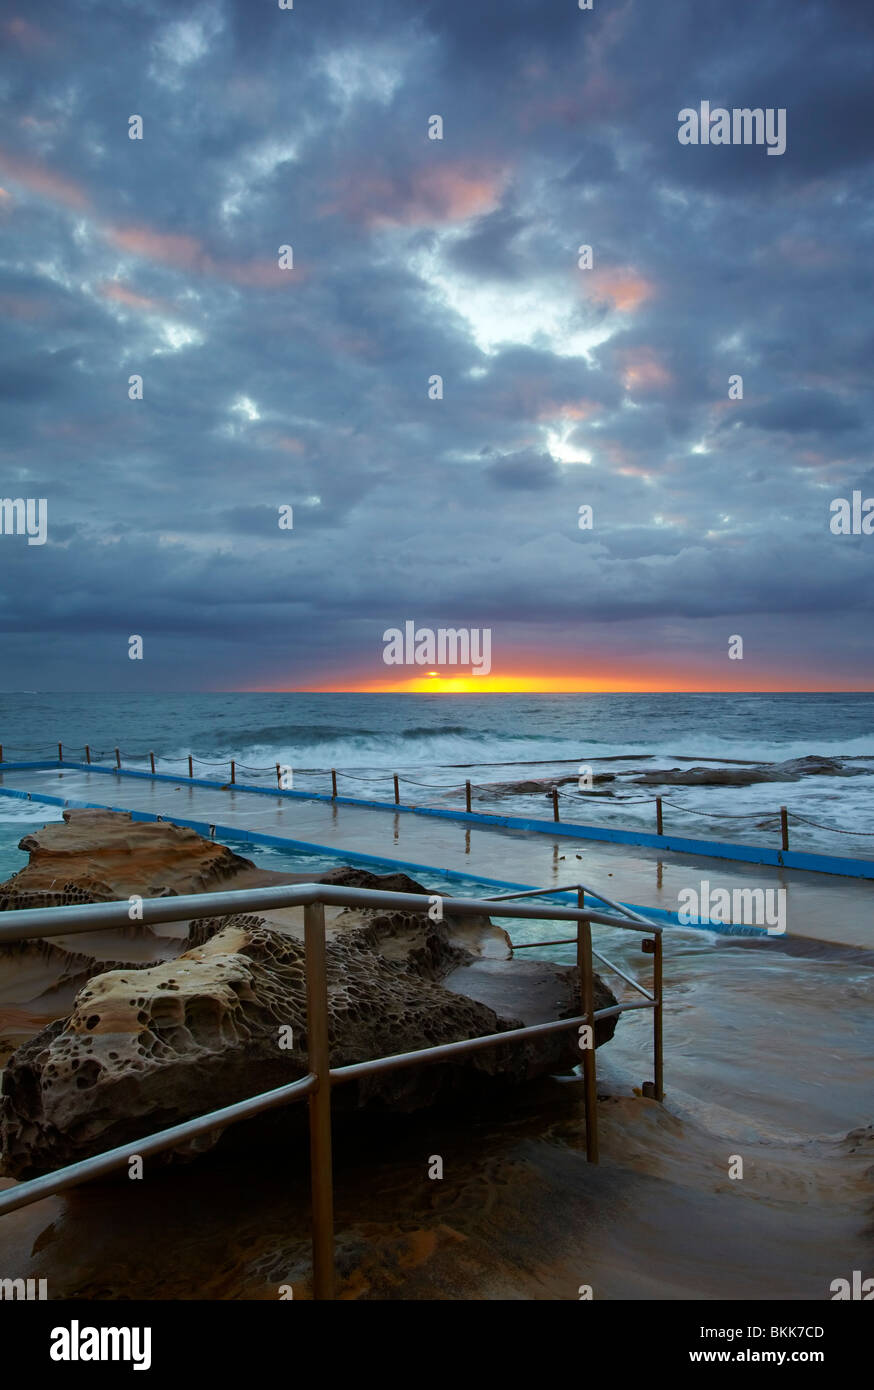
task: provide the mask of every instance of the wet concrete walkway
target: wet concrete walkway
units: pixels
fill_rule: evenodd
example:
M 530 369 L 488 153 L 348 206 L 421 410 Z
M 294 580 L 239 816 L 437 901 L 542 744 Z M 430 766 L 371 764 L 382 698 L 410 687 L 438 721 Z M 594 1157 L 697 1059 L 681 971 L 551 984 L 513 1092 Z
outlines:
M 362 853 L 390 861 L 533 886 L 558 886 L 583 881 L 622 902 L 677 913 L 679 893 L 709 881 L 711 889 L 786 888 L 786 935 L 874 948 L 874 886 L 868 881 L 805 871 L 707 858 L 667 850 L 588 841 L 562 834 L 467 824 L 449 819 L 225 788 L 83 770 L 56 769 L 0 771 L 0 788 L 160 816 L 171 820 L 204 822 L 240 833 L 272 836 L 294 848 L 306 845 L 326 848 L 335 854 Z

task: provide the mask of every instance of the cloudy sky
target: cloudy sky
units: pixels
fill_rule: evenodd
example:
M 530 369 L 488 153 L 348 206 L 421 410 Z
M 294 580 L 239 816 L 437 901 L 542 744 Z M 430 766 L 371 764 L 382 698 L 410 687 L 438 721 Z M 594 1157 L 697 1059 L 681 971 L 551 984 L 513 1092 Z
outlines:
M 295 0 L 291 11 L 265 0 L 51 0 L 4 8 L 0 78 L 0 497 L 47 499 L 47 543 L 0 534 L 0 686 L 5 689 L 373 689 L 441 679 L 383 663 L 383 631 L 406 623 L 492 630 L 492 671 L 476 688 L 874 689 L 873 536 L 831 534 L 831 501 L 874 496 L 871 444 L 874 10 L 868 0 L 596 0 L 590 12 L 570 0 Z M 713 107 L 786 108 L 787 149 L 680 145 L 678 113 L 705 100 Z M 128 660 L 130 635 L 143 636 L 143 661 Z M 728 659 L 730 637 L 743 637 L 743 661 Z M 130 376 L 143 377 L 143 400 L 129 400 Z M 743 399 L 728 399 L 731 376 L 743 377 Z M 592 269 L 578 267 L 579 246 L 592 246 Z M 280 507 L 293 507 L 293 529 L 279 529 Z M 443 118 L 443 140 L 428 139 L 432 116 Z M 280 246 L 292 246 L 293 269 L 279 268 Z M 142 140 L 129 139 L 131 115 L 142 117 Z

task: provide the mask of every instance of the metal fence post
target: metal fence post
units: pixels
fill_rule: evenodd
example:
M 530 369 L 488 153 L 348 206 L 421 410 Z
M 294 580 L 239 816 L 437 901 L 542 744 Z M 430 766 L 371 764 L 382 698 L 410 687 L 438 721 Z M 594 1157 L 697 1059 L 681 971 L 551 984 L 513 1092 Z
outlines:
M 590 922 L 580 920 L 577 925 L 577 957 L 581 1002 L 581 1012 L 592 1031 L 591 1046 L 583 1049 L 584 1101 L 586 1128 L 586 1151 L 588 1161 L 597 1164 L 599 1160 L 597 1106 L 593 972 L 591 929 Z M 579 908 L 584 907 L 584 890 L 578 889 L 577 898 Z
M 553 805 L 554 821 L 558 822 L 560 820 L 558 798 L 558 789 L 555 787 L 552 788 L 552 797 Z
M 661 836 L 663 833 L 663 822 L 662 799 L 661 797 L 656 797 L 656 808 L 657 830 L 657 834 Z
M 781 820 L 781 827 L 782 849 L 785 851 L 789 849 L 788 814 L 787 806 L 781 806 L 780 810 Z
M 653 980 L 653 994 L 656 1002 L 653 1011 L 654 1080 L 655 1099 L 660 1102 L 664 1100 L 663 1077 L 663 1039 L 662 1028 L 663 1020 L 662 1005 L 663 979 L 662 932 L 656 932 L 654 936 Z
M 332 768 L 331 772 L 332 784 L 332 799 L 337 799 L 337 789 L 336 770 Z
M 394 796 L 395 804 L 400 804 L 399 787 L 399 779 L 397 775 L 394 775 L 393 779 L 394 783 Z
M 309 1071 L 317 1077 L 317 1084 L 309 1099 L 313 1268 L 313 1297 L 317 1300 L 331 1300 L 334 1296 L 334 1254 L 331 1101 L 325 937 L 325 917 L 323 903 L 315 903 L 305 906 L 305 962 L 306 972 L 308 1061 Z

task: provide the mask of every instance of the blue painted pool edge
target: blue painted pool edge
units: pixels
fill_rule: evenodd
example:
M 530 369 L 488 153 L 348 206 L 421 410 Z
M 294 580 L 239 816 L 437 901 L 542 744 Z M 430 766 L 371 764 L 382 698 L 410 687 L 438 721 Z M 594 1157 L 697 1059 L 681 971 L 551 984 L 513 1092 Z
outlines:
M 376 866 L 413 873 L 437 875 L 454 882 L 481 884 L 509 891 L 528 891 L 539 886 L 466 873 L 453 869 L 393 859 L 356 851 L 339 850 L 335 847 L 209 823 L 109 806 L 39 793 L 30 793 L 0 787 L 0 794 L 17 799 L 65 808 L 106 810 L 129 815 L 134 822 L 149 823 L 161 822 L 192 829 L 205 837 L 231 841 L 243 844 L 249 843 L 321 854 L 347 862 Z M 680 923 L 678 915 L 665 909 L 627 903 L 622 905 L 652 919 L 654 923 L 708 930 L 722 935 L 762 937 L 768 935 L 767 929 L 752 926 L 696 921 Z M 576 893 L 564 891 L 548 894 L 548 901 L 576 903 Z M 500 905 L 496 904 L 495 916 L 500 917 Z M 588 898 L 601 901 L 593 891 Z
M 447 819 L 464 824 L 475 824 L 610 843 L 653 848 L 700 857 L 706 857 L 874 880 L 874 861 L 819 854 L 807 851 L 774 850 L 764 847 L 694 839 L 639 831 L 627 831 L 563 822 L 422 807 L 314 793 L 262 787 L 126 769 L 74 762 L 45 761 L 34 763 L 0 763 L 0 773 L 29 770 L 73 770 L 217 789 L 229 789 L 250 794 L 341 805 Z

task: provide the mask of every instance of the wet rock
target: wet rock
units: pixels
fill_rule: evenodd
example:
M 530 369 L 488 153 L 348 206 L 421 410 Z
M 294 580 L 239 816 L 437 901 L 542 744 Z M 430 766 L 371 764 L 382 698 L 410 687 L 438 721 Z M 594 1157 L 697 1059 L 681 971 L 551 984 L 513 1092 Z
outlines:
M 732 786 L 743 787 L 766 782 L 796 782 L 810 776 L 848 777 L 868 774 L 865 769 L 844 764 L 840 759 L 812 755 L 782 762 L 741 767 L 710 767 L 698 766 L 688 769 L 648 770 L 630 780 L 641 785 L 673 785 Z
M 31 1177 L 170 1125 L 294 1080 L 307 1072 L 305 984 L 300 908 L 269 913 L 194 921 L 172 960 L 99 970 L 76 995 L 71 1013 L 43 1028 L 11 1056 L 0 1096 L 0 1144 L 4 1174 L 17 1178 Z M 326 910 L 330 1051 L 333 1066 L 493 1033 L 580 1012 L 577 971 L 513 957 L 507 935 L 486 916 L 433 922 L 425 916 L 378 909 Z M 336 1089 L 339 1106 L 379 1106 L 409 1112 L 448 1098 L 469 1096 L 575 1066 L 579 1058 L 574 1031 L 509 1046 L 497 1045 L 458 1059 L 375 1075 Z M 145 823 L 126 827 L 134 852 L 128 878 L 117 865 L 110 874 L 118 897 L 126 897 L 145 876 L 172 883 L 177 892 L 195 891 L 184 879 L 178 839 L 170 836 L 173 875 L 166 873 L 150 834 L 165 844 L 175 827 Z M 244 875 L 248 862 L 195 835 L 191 846 L 193 878 L 217 884 Z M 346 868 L 325 876 L 334 883 L 427 894 L 428 890 L 405 875 L 378 876 Z M 102 823 L 72 825 L 77 839 L 104 833 Z M 216 1142 L 218 1131 L 176 1152 L 189 1156 Z M 98 848 L 90 842 L 83 846 L 83 866 L 90 877 Z M 608 989 L 596 979 L 596 1008 L 616 1002 Z M 597 1025 L 596 1044 L 611 1037 L 616 1019 Z M 68 880 L 75 884 L 73 855 L 67 855 Z M 46 847 L 35 835 L 37 852 Z
M 63 820 L 24 836 L 18 847 L 30 854 L 29 864 L 0 887 L 0 910 L 7 910 L 117 900 L 133 894 L 153 897 L 206 891 L 222 886 L 245 869 L 254 869 L 254 865 L 216 842 L 202 838 L 194 830 L 167 822 L 134 822 L 129 813 L 81 809 L 63 811 Z
M 550 794 L 553 787 L 559 787 L 569 784 L 578 785 L 580 773 L 562 774 L 557 776 L 532 778 L 506 782 L 490 783 L 474 795 L 474 799 L 486 801 L 510 795 L 529 794 Z M 617 780 L 614 773 L 594 773 L 591 778 L 592 784 L 600 785 Z

